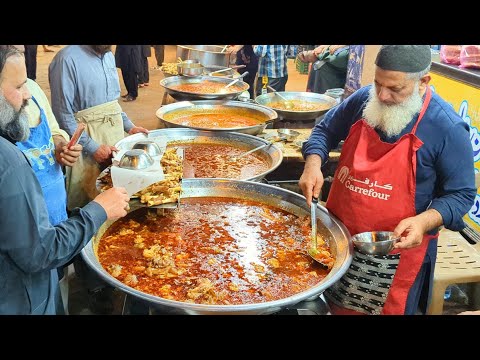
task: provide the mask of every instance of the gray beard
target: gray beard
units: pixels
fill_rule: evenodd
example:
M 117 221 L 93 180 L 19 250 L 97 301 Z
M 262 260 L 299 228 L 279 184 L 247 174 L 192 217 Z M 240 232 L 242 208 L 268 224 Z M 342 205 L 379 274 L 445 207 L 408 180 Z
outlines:
M 9 137 L 14 141 L 18 141 L 22 142 L 28 139 L 30 134 L 30 131 L 28 115 L 25 110 L 25 106 L 29 103 L 25 102 L 17 113 L 14 108 L 6 99 L 3 95 L 0 95 L 0 129 L 2 133 Z
M 403 103 L 394 105 L 387 105 L 382 103 L 378 98 L 374 87 L 373 85 L 369 93 L 369 99 L 363 112 L 363 116 L 367 123 L 373 128 L 377 128 L 384 132 L 389 137 L 399 135 L 412 120 L 415 115 L 420 112 L 423 104 L 422 98 L 419 93 L 419 83 L 417 83 L 411 96 L 404 101 Z

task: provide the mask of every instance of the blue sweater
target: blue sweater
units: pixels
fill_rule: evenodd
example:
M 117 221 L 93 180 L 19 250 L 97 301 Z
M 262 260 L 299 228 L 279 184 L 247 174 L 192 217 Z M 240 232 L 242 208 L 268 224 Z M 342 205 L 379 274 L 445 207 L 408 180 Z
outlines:
M 437 210 L 442 215 L 444 227 L 458 231 L 465 227 L 462 217 L 472 208 L 476 193 L 474 181 L 473 151 L 469 136 L 469 126 L 456 113 L 453 108 L 436 94 L 432 92 L 432 98 L 427 110 L 416 131 L 416 136 L 425 144 L 417 151 L 417 169 L 415 203 L 417 214 L 423 212 L 429 207 Z M 302 153 L 305 158 L 311 154 L 318 154 L 322 159 L 322 165 L 327 160 L 329 151 L 337 146 L 340 141 L 346 138 L 352 125 L 362 117 L 363 110 L 366 104 L 371 86 L 367 86 L 357 91 L 338 106 L 328 112 L 324 120 L 315 126 L 309 139 L 303 146 Z M 383 142 L 394 143 L 402 136 L 411 131 L 418 118 L 417 114 L 398 136 L 388 137 L 377 128 L 376 130 Z
M 54 227 L 49 222 L 48 213 L 41 187 L 33 171 L 23 153 L 14 145 L 0 135 L 0 303 L 0 314 L 55 314 L 55 298 L 58 287 L 58 278 L 56 268 L 67 263 L 89 242 L 93 235 L 107 218 L 105 211 L 98 203 L 92 201 L 81 209 L 76 209 L 70 218 Z

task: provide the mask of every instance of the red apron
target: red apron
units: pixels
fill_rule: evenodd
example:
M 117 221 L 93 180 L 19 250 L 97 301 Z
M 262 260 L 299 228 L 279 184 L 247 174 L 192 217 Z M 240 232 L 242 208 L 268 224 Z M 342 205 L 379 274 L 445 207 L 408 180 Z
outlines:
M 328 209 L 344 223 L 352 235 L 368 231 L 393 231 L 401 220 L 416 215 L 415 204 L 416 180 L 416 152 L 424 143 L 414 134 L 429 104 L 431 97 L 431 90 L 427 87 L 426 97 L 417 121 L 411 132 L 402 136 L 397 142 L 392 144 L 383 142 L 373 128 L 362 119 L 353 125 L 343 146 L 341 156 L 326 205 Z M 374 256 L 361 254 L 355 250 L 351 266 L 343 277 L 324 293 L 334 314 L 404 314 L 408 293 L 422 265 L 431 236 L 426 235 L 419 246 L 411 249 L 395 250 L 385 256 Z

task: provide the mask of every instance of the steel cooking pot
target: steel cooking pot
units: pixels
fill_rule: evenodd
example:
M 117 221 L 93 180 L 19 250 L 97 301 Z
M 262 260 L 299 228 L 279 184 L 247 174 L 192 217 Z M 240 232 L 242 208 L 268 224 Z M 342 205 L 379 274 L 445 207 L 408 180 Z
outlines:
M 233 146 L 237 146 L 249 150 L 264 144 L 269 144 L 269 142 L 258 137 L 246 134 L 234 132 L 224 132 L 202 131 L 193 129 L 181 128 L 171 128 L 169 129 L 159 129 L 150 131 L 147 138 L 146 134 L 140 133 L 128 136 L 116 143 L 115 146 L 120 150 L 130 150 L 136 142 L 143 140 L 153 140 L 158 137 L 164 137 L 168 142 L 173 141 L 190 141 L 201 142 L 216 141 L 227 142 Z M 257 154 L 268 161 L 269 168 L 264 172 L 253 177 L 242 179 L 248 181 L 259 181 L 272 171 L 279 167 L 283 159 L 282 150 L 272 143 L 272 145 L 258 151 Z
M 239 90 L 226 93 L 198 93 L 190 92 L 174 89 L 171 87 L 174 86 L 184 84 L 190 84 L 199 83 L 206 81 L 216 82 L 225 85 L 229 84 L 232 80 L 232 79 L 224 77 L 216 77 L 202 76 L 191 78 L 180 76 L 173 76 L 161 80 L 160 84 L 168 94 L 178 101 L 190 100 L 224 100 L 233 99 L 239 96 L 243 92 L 249 90 L 249 85 L 246 83 L 240 80 L 235 84 L 235 88 L 239 87 Z M 227 90 L 232 90 L 232 86 L 231 88 Z
M 323 291 L 339 280 L 349 267 L 352 258 L 353 246 L 349 240 L 350 234 L 343 224 L 323 207 L 319 205 L 316 210 L 318 233 L 328 241 L 332 252 L 336 257 L 335 263 L 329 274 L 314 286 L 304 291 L 282 299 L 268 302 L 236 305 L 217 305 L 199 304 L 170 300 L 138 291 L 119 281 L 103 269 L 96 256 L 95 251 L 97 245 L 103 234 L 114 222 L 109 220 L 102 226 L 89 244 L 82 250 L 81 255 L 89 267 L 95 271 L 101 278 L 110 284 L 160 310 L 177 310 L 182 313 L 191 314 L 268 314 L 296 304 L 304 300 L 317 298 Z M 253 200 L 280 208 L 297 215 L 308 215 L 309 209 L 303 196 L 278 187 L 260 183 L 220 179 L 188 179 L 183 181 L 182 198 L 214 196 Z
M 157 110 L 156 115 L 163 123 L 168 128 L 188 128 L 220 132 L 227 132 L 231 131 L 254 135 L 261 134 L 268 124 L 273 123 L 278 117 L 277 113 L 271 109 L 257 104 L 238 101 L 200 100 L 202 101 L 188 101 L 178 102 L 163 106 Z M 175 122 L 174 119 L 179 116 L 184 116 L 188 114 L 206 114 L 210 113 L 214 114 L 231 113 L 232 110 L 236 111 L 239 115 L 250 116 L 261 119 L 258 124 L 244 127 L 224 128 L 202 127 L 183 125 Z
M 337 105 L 336 99 L 326 95 L 309 92 L 277 92 L 282 96 L 288 100 L 301 100 L 320 104 L 325 106 L 325 108 L 321 110 L 304 111 L 300 111 L 281 109 L 270 106 L 271 103 L 280 102 L 284 101 L 273 92 L 261 95 L 255 98 L 255 103 L 272 108 L 278 113 L 280 119 L 285 120 L 312 120 L 324 114 L 333 107 Z
M 205 66 L 212 65 L 218 65 L 227 67 L 231 64 L 235 63 L 236 57 L 225 51 L 222 52 L 226 45 L 177 45 L 176 56 L 184 60 L 190 59 L 197 60 Z

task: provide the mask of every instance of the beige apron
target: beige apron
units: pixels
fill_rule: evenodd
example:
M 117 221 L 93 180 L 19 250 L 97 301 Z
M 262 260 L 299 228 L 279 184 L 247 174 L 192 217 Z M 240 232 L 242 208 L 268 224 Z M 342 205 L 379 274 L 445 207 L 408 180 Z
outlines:
M 123 120 L 121 114 L 122 110 L 117 100 L 112 101 L 79 111 L 74 115 L 77 122 L 86 124 L 86 132 L 93 140 L 99 144 L 114 145 L 120 140 L 124 138 L 124 133 Z M 70 211 L 76 207 L 82 207 L 98 195 L 96 188 L 96 179 L 101 171 L 100 165 L 94 160 L 93 156 L 87 154 L 84 150 L 73 167 L 67 167 L 66 175 L 67 181 L 67 206 Z

